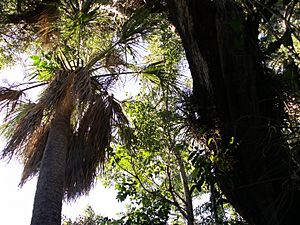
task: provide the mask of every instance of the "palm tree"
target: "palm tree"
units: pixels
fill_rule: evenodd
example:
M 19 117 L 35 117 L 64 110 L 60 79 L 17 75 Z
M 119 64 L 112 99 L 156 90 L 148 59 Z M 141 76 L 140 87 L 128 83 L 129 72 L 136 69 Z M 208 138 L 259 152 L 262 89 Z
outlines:
M 6 133 L 9 139 L 7 144 L 2 153 L 2 158 L 10 158 L 17 155 L 24 161 L 24 169 L 21 181 L 21 185 L 34 175 L 39 174 L 35 197 L 31 225 L 53 225 L 61 223 L 62 198 L 71 199 L 88 192 L 94 183 L 94 179 L 99 171 L 103 168 L 103 163 L 108 155 L 108 149 L 112 135 L 112 128 L 114 123 L 125 123 L 126 119 L 119 104 L 113 96 L 108 91 L 128 65 L 122 54 L 137 38 L 146 33 L 153 24 L 146 24 L 145 19 L 149 14 L 148 10 L 144 8 L 129 17 L 125 16 L 119 19 L 115 25 L 121 27 L 117 32 L 113 30 L 108 18 L 110 8 L 100 10 L 102 6 L 94 1 L 62 1 L 60 8 L 60 15 L 51 25 L 47 19 L 45 24 L 41 23 L 42 30 L 41 37 L 43 46 L 49 48 L 50 43 L 52 52 L 39 57 L 33 57 L 37 72 L 34 77 L 40 82 L 24 89 L 18 90 L 1 87 L 0 92 L 0 100 L 3 107 L 9 107 L 6 126 Z M 36 103 L 28 102 L 24 103 L 22 99 L 24 91 L 40 85 L 47 85 Z M 99 24 L 103 25 L 105 29 L 101 30 Z M 72 7 L 67 6 L 70 2 Z
M 3 152 L 3 157 L 11 157 L 16 154 L 21 156 L 24 162 L 24 169 L 21 182 L 22 185 L 30 176 L 35 175 L 39 170 L 39 176 L 33 211 L 32 224 L 60 224 L 61 202 L 65 191 L 68 198 L 72 198 L 89 191 L 99 167 L 104 161 L 106 156 L 105 149 L 109 146 L 113 119 L 118 117 L 113 115 L 123 115 L 115 100 L 104 88 L 102 83 L 90 77 L 91 73 L 82 68 L 68 71 L 64 69 L 58 71 L 54 78 L 50 83 L 37 102 L 21 106 L 25 109 L 13 119 L 13 132 Z M 10 93 L 17 93 L 19 92 L 7 89 L 0 94 L 2 99 Z

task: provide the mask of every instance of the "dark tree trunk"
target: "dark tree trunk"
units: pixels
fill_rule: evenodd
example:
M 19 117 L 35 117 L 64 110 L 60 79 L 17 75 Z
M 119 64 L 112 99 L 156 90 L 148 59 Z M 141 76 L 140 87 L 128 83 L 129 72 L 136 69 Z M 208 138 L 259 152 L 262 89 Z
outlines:
M 269 224 L 276 225 L 292 225 L 297 224 L 300 205 L 300 192 L 296 185 L 297 181 L 292 179 L 290 160 L 284 145 L 284 141 L 281 137 L 282 113 L 282 107 L 274 86 L 273 80 L 266 73 L 261 60 L 258 45 L 258 22 L 255 17 L 248 16 L 247 20 L 241 9 L 238 9 L 233 1 L 189 0 L 167 0 L 171 19 L 176 27 L 182 39 L 194 82 L 193 99 L 194 104 L 200 117 L 198 122 L 209 129 L 217 124 L 222 137 L 222 145 L 219 149 L 231 149 L 230 157 L 224 159 L 230 167 L 224 168 L 218 168 L 221 174 L 226 173 L 223 180 L 220 176 L 219 184 L 228 199 L 238 211 L 250 224 L 263 225 Z M 232 136 L 237 144 L 233 149 L 229 144 Z
M 70 133 L 70 117 L 71 113 L 69 103 L 61 107 L 56 114 L 52 122 L 41 165 L 34 202 L 31 225 L 61 225 L 61 217 L 62 203 L 64 192 L 64 186 L 66 162 L 66 155 L 68 147 L 68 141 Z

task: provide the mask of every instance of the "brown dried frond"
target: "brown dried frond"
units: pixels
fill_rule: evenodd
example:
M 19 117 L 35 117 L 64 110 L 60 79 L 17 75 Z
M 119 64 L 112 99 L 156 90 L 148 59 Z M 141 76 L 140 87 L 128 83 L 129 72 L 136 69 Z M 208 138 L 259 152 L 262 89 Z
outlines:
M 16 90 L 11 89 L 6 87 L 0 87 L 0 110 L 1 110 L 5 107 L 9 107 L 11 112 L 12 111 L 15 109 L 15 108 L 19 100 L 23 93 L 22 91 Z
M 71 199 L 88 192 L 93 185 L 99 170 L 103 169 L 103 164 L 106 158 L 106 149 L 109 145 L 111 140 L 112 100 L 112 96 L 103 96 L 99 93 L 90 104 L 79 124 L 78 130 L 73 136 L 67 157 L 66 179 L 65 183 L 66 195 L 68 199 Z
M 28 141 L 38 128 L 42 125 L 43 119 L 50 121 L 55 110 L 61 103 L 65 96 L 72 86 L 74 76 L 72 71 L 60 71 L 43 93 L 37 104 L 30 110 L 24 115 L 20 119 L 14 130 L 13 135 L 11 136 L 9 141 L 2 153 L 2 157 L 11 156 L 16 152 L 18 152 L 20 156 L 22 155 L 25 147 L 28 143 Z
M 31 136 L 24 150 L 23 158 L 24 162 L 24 167 L 20 183 L 19 185 L 22 186 L 27 180 L 35 175 L 36 175 L 39 170 L 44 152 L 48 136 L 49 130 L 49 124 L 47 124 L 42 126 L 35 130 L 35 131 Z
M 51 112 L 57 108 L 68 93 L 66 92 L 72 91 L 71 87 L 73 86 L 74 78 L 74 71 L 59 71 L 57 75 L 45 90 L 42 95 L 39 101 L 39 103 L 46 111 Z
M 53 38 L 55 35 L 55 30 L 52 26 L 52 25 L 57 19 L 59 15 L 59 12 L 56 6 L 50 4 L 46 6 L 44 10 L 41 10 L 40 14 L 38 16 L 37 29 L 38 27 L 37 35 L 41 38 L 43 47 L 49 48 L 52 46 Z
M 118 52 L 117 51 L 113 51 L 107 55 L 104 60 L 104 68 L 108 70 L 110 73 L 114 74 L 118 72 L 122 67 L 123 66 L 127 65 L 126 64 L 125 60 L 124 60 L 122 55 Z
M 18 156 L 22 156 L 24 152 L 25 147 L 28 143 L 32 134 L 40 127 L 42 121 L 43 115 L 43 108 L 41 108 L 41 106 L 37 104 L 23 116 L 21 117 L 19 122 L 16 126 L 13 133 L 8 142 L 2 153 L 2 158 L 9 157 L 10 159 L 13 155 L 17 154 Z
M 115 99 L 112 99 L 112 104 L 113 116 L 114 120 L 113 121 L 115 125 L 119 125 L 119 124 L 123 125 L 125 124 L 129 124 L 129 122 L 126 116 L 123 111 L 121 104 Z
M 118 142 L 123 142 L 129 149 L 130 147 L 134 138 L 135 138 L 134 135 L 133 129 L 130 127 L 129 122 L 123 110 L 120 102 L 119 102 L 115 99 L 114 98 L 112 102 L 113 118 L 112 124 L 113 126 L 114 140 L 116 140 Z
M 78 104 L 78 115 L 80 118 L 86 107 L 87 103 L 91 98 L 93 93 L 92 92 L 92 87 L 91 80 L 90 75 L 91 77 L 91 73 L 90 71 L 86 71 L 84 68 L 80 68 L 76 73 L 74 80 L 73 92 L 76 93 L 75 99 L 76 97 Z
M 113 67 L 117 67 L 123 65 L 123 66 L 127 64 L 126 63 L 123 58 L 121 54 L 118 52 L 114 51 L 112 52 L 106 56 L 105 61 L 105 67 L 108 68 Z

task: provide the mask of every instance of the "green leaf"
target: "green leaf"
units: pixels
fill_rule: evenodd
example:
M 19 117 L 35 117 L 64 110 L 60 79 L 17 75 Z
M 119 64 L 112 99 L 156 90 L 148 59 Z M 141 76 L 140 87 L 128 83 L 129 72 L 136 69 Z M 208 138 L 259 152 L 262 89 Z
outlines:
M 33 65 L 35 66 L 39 66 L 39 65 L 41 61 L 41 60 L 40 56 L 30 56 L 30 57 L 33 61 Z
M 231 137 L 231 139 L 229 143 L 230 145 L 234 144 L 235 138 L 233 137 Z
M 212 142 L 213 141 L 215 140 L 213 138 L 209 138 L 207 145 L 209 146 Z

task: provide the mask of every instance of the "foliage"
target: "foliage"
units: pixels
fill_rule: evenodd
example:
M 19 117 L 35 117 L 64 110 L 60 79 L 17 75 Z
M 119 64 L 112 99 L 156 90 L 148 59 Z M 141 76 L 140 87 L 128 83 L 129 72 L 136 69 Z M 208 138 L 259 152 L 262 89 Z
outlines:
M 123 108 L 131 124 L 122 128 L 119 134 L 124 143 L 124 145 L 117 141 L 113 147 L 115 149 L 111 154 L 111 159 L 107 168 L 105 176 L 108 185 L 113 185 L 118 192 L 117 198 L 122 202 L 129 197 L 131 202 L 127 214 L 127 220 L 134 224 L 165 224 L 172 211 L 177 211 L 182 219 L 187 219 L 187 214 L 193 212 L 186 212 L 186 205 L 185 201 L 191 201 L 190 196 L 191 193 L 184 193 L 182 179 L 188 182 L 186 173 L 190 170 L 190 166 L 187 160 L 188 142 L 181 138 L 183 131 L 180 124 L 183 123 L 178 107 L 180 96 L 180 90 L 176 85 L 177 83 L 178 65 L 182 56 L 182 50 L 179 44 L 178 39 L 164 23 L 162 26 L 168 34 L 168 39 L 155 33 L 150 36 L 148 40 L 150 53 L 146 58 L 147 61 L 157 61 L 158 63 L 151 64 L 142 71 L 144 82 L 144 91 L 134 98 L 136 100 L 130 100 L 123 103 Z M 152 86 L 145 81 L 152 80 Z M 181 170 L 177 169 L 181 166 Z
M 72 114 L 70 124 L 72 131 L 67 158 L 65 189 L 67 198 L 73 198 L 88 192 L 93 185 L 94 179 L 103 168 L 105 162 L 110 155 L 106 176 L 107 185 L 113 185 L 118 192 L 117 198 L 121 201 L 130 198 L 131 204 L 126 215 L 122 219 L 123 224 L 165 224 L 175 211 L 181 219 L 188 219 L 187 198 L 197 199 L 202 193 L 210 193 L 210 202 L 193 209 L 199 223 L 237 224 L 242 223 L 242 219 L 234 213 L 217 185 L 219 181 L 225 179 L 235 162 L 230 154 L 240 144 L 230 135 L 231 140 L 222 140 L 218 128 L 213 125 L 211 131 L 200 121 L 201 117 L 191 102 L 190 96 L 182 91 L 186 87 L 180 73 L 184 54 L 179 37 L 175 35 L 165 13 L 157 14 L 153 12 L 159 3 L 155 1 L 109 1 L 103 0 L 17 1 L 1 1 L 0 6 L 1 17 L 0 31 L 1 39 L 0 68 L 16 62 L 22 54 L 30 54 L 34 71 L 30 76 L 31 82 L 0 88 L 0 106 L 8 109 L 5 123 L 2 127 L 4 135 L 10 140 L 2 153 L 2 157 L 18 156 L 24 163 L 24 171 L 21 183 L 38 173 L 51 123 L 66 95 L 70 97 L 72 102 L 70 110 Z M 299 60 L 300 39 L 299 34 L 299 4 L 295 1 L 283 1 L 235 1 L 246 16 L 245 21 L 256 21 L 259 32 L 248 30 L 248 35 L 258 36 L 259 46 L 263 57 L 260 57 L 268 74 L 273 74 L 284 87 L 278 86 L 278 96 L 286 101 L 284 126 L 280 128 L 288 142 L 289 153 L 294 166 L 291 171 L 297 171 L 299 158 Z M 125 101 L 122 106 L 113 96 L 111 91 L 123 74 L 139 74 L 143 85 L 143 92 L 134 100 Z M 121 223 L 98 216 L 89 208 L 85 217 L 79 219 L 73 224 L 105 223 L 114 224 Z M 36 102 L 32 102 L 24 97 L 27 90 L 38 86 L 46 87 Z M 142 65 L 138 65 L 139 60 L 137 48 L 146 46 L 149 52 Z M 243 24 L 238 19 L 229 24 L 232 29 L 239 32 Z M 111 149 L 110 144 L 112 135 L 116 136 L 114 144 Z M 238 49 L 244 47 L 237 42 L 232 44 Z M 125 118 L 124 109 L 130 121 Z M 118 132 L 113 129 L 120 128 Z
M 111 181 L 118 193 L 117 198 L 122 201 L 129 197 L 133 205 L 140 205 L 141 209 L 134 207 L 130 209 L 135 210 L 134 214 L 145 211 L 150 215 L 150 206 L 155 208 L 155 200 L 157 198 L 159 209 L 166 207 L 173 203 L 172 194 L 182 195 L 180 187 L 180 174 L 177 170 L 178 164 L 175 153 L 169 143 L 169 139 L 173 139 L 175 134 L 178 130 L 171 131 L 171 128 L 166 128 L 166 122 L 171 123 L 176 120 L 176 116 L 166 110 L 165 105 L 159 97 L 155 93 L 150 96 L 140 96 L 137 100 L 128 102 L 123 105 L 133 127 L 127 127 L 128 133 L 121 134 L 124 138 L 128 140 L 124 145 L 117 144 L 106 172 L 107 176 L 107 181 Z M 183 151 L 181 154 L 188 150 L 186 144 L 180 146 L 178 142 L 176 151 Z M 174 117 L 166 119 L 166 115 Z M 159 103 L 154 106 L 154 102 Z
M 127 143 L 116 145 L 110 165 L 110 176 L 114 176 L 115 187 L 118 191 L 118 198 L 122 201 L 128 197 L 145 211 L 144 198 L 148 196 L 160 197 L 168 203 L 173 200 L 168 188 L 164 190 L 168 174 L 168 166 L 174 176 L 170 180 L 180 183 L 179 175 L 175 173 L 176 169 L 176 154 L 172 155 L 177 147 L 187 165 L 192 190 L 199 193 L 205 191 L 210 193 L 210 201 L 197 209 L 200 214 L 200 224 L 243 224 L 242 219 L 234 213 L 230 214 L 231 210 L 226 200 L 220 191 L 217 181 L 225 179 L 226 173 L 230 172 L 235 163 L 230 154 L 239 145 L 234 138 L 230 136 L 231 140 L 221 146 L 219 143 L 226 140 L 222 140 L 217 128 L 209 133 L 201 123 L 196 129 L 196 140 L 193 147 L 181 133 L 182 114 L 178 113 L 174 102 L 164 105 L 165 109 L 160 108 L 165 102 L 170 100 L 165 93 L 161 97 L 158 89 L 151 91 L 146 91 L 149 97 L 141 96 L 135 101 L 125 103 L 124 108 L 129 116 L 132 125 L 123 130 L 123 135 L 128 139 Z M 295 153 L 297 147 L 298 131 L 298 116 L 296 112 L 298 108 L 299 58 L 299 40 L 298 15 L 299 7 L 295 1 L 271 1 L 264 3 L 257 1 L 237 1 L 247 16 L 250 21 L 259 21 L 259 33 L 248 33 L 259 36 L 259 47 L 262 51 L 266 68 L 274 71 L 285 87 L 284 96 L 294 96 L 287 99 L 289 114 L 289 118 L 286 123 L 287 127 L 283 129 L 291 145 L 293 157 L 296 158 Z M 148 41 L 153 44 L 152 52 L 156 52 L 155 61 L 161 63 L 154 63 L 155 69 L 150 66 L 145 69 L 143 74 L 154 83 L 170 88 L 169 84 L 175 81 L 177 77 L 179 52 L 169 47 L 159 48 L 167 42 L 160 42 L 162 37 L 176 42 L 177 40 L 169 37 L 166 27 L 162 26 L 159 35 L 150 37 Z M 233 29 L 239 30 L 242 24 L 235 20 L 231 25 Z M 170 148 L 170 138 L 174 143 L 174 149 Z M 211 212 L 209 217 L 203 216 L 207 211 Z M 148 76 L 148 71 L 152 72 L 156 76 Z M 239 48 L 242 43 L 233 43 Z M 172 185 L 177 192 L 176 185 Z M 174 107 L 170 110 L 170 104 Z M 194 118 L 200 117 L 194 114 Z M 191 164 L 187 163 L 189 158 Z M 165 73 L 161 74 L 162 69 Z M 157 67 L 162 65 L 161 69 Z M 140 212 L 133 207 L 135 211 Z M 231 217 L 227 218 L 229 213 Z
M 112 219 L 100 215 L 96 215 L 92 208 L 89 206 L 86 208 L 83 216 L 80 216 L 73 221 L 70 219 L 64 219 L 63 225 L 121 225 L 119 224 L 126 225 L 138 224 L 149 225 L 162 225 L 166 224 L 167 217 L 163 218 L 168 214 L 164 211 L 168 211 L 168 208 L 164 208 L 159 202 L 153 201 L 152 206 L 144 207 L 140 208 L 130 209 L 131 212 L 123 216 L 119 219 Z M 152 200 L 148 199 L 150 204 Z
M 75 219 L 77 220 L 73 221 L 70 219 L 65 219 L 62 224 L 65 225 L 116 225 L 123 224 L 123 220 L 122 219 L 118 220 L 109 219 L 109 218 L 101 216 L 102 215 L 96 215 L 91 206 L 87 206 L 87 207 L 85 210 L 84 215 L 77 218 Z
M 27 83 L 1 88 L 1 105 L 10 107 L 6 119 L 6 123 L 3 128 L 10 128 L 3 131 L 8 139 L 8 143 L 2 153 L 3 158 L 10 158 L 17 155 L 24 163 L 24 169 L 21 184 L 39 172 L 50 127 L 56 115 L 62 110 L 67 110 L 72 114 L 70 125 L 72 133 L 69 138 L 69 147 L 67 155 L 66 177 L 64 190 L 68 199 L 76 197 L 89 191 L 93 185 L 94 181 L 108 155 L 106 150 L 110 142 L 112 129 L 115 124 L 127 123 L 118 101 L 109 92 L 119 78 L 118 74 L 128 71 L 131 67 L 126 58 L 132 51 L 132 46 L 141 38 L 148 34 L 150 30 L 156 27 L 152 25 L 158 22 L 157 18 L 146 20 L 150 15 L 147 7 L 140 7 L 130 14 L 123 14 L 97 1 L 61 1 L 55 9 L 55 16 L 48 11 L 43 11 L 37 16 L 39 20 L 33 23 L 33 27 L 38 27 L 34 51 L 39 53 L 31 57 L 33 65 L 33 72 L 30 77 L 31 81 Z M 26 90 L 42 85 L 46 86 L 36 102 L 25 99 L 21 102 L 21 98 Z M 42 6 L 53 10 L 53 4 L 41 2 Z M 136 68 L 136 71 L 129 71 L 129 73 L 140 73 L 141 68 Z M 40 3 L 36 3 L 32 10 L 38 9 Z M 110 23 L 114 17 L 114 23 Z
M 108 156 L 108 146 L 110 142 L 113 125 L 123 124 L 127 122 L 117 101 L 108 91 L 118 81 L 119 74 L 128 73 L 135 73 L 162 78 L 165 73 L 157 62 L 141 67 L 133 67 L 127 60 L 128 54 L 134 54 L 134 46 L 136 42 L 147 35 L 158 24 L 160 17 L 150 14 L 148 7 L 141 7 L 128 14 L 121 13 L 94 1 L 78 1 L 61 1 L 55 11 L 55 17 L 47 11 L 40 12 L 37 27 L 33 26 L 37 33 L 34 51 L 39 53 L 31 57 L 34 70 L 30 78 L 35 81 L 26 83 L 27 87 L 20 90 L 14 90 L 15 86 L 4 88 L 1 94 L 1 101 L 7 106 L 12 106 L 7 116 L 4 131 L 9 140 L 2 154 L 2 158 L 20 157 L 24 163 L 24 168 L 21 185 L 41 170 L 41 163 L 51 126 L 56 117 L 62 113 L 71 114 L 69 143 L 66 162 L 64 186 L 65 196 L 70 199 L 88 192 L 93 185 L 94 179 L 102 167 L 104 162 Z M 168 218 L 169 204 L 161 205 L 158 201 L 155 203 L 144 197 L 143 201 L 143 208 L 132 208 L 132 213 L 128 214 L 128 223 L 151 221 L 162 225 Z M 36 102 L 25 102 L 18 100 L 25 91 L 40 85 L 46 86 Z M 112 16 L 115 16 L 114 23 L 110 23 Z M 46 4 L 47 9 L 54 6 Z M 32 8 L 37 9 L 39 4 Z M 104 29 L 100 33 L 99 28 Z M 28 106 L 24 108 L 24 102 Z

